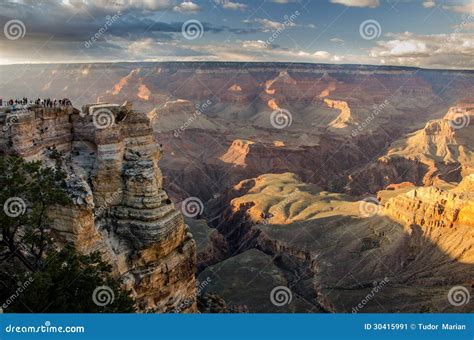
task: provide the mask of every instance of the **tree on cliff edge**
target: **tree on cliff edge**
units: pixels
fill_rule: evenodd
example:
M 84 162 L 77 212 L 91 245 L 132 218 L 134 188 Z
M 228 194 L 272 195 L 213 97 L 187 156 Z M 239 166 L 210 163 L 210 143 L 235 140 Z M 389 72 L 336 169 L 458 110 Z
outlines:
M 47 209 L 53 205 L 69 205 L 70 200 L 65 190 L 65 175 L 61 168 L 61 156 L 56 151 L 52 151 L 51 156 L 55 162 L 55 167 L 43 167 L 41 162 L 25 162 L 21 157 L 0 157 L 0 202 L 3 206 L 0 212 L 0 223 L 2 235 L 0 247 L 2 261 L 13 256 L 24 265 L 29 271 L 37 271 L 42 265 L 45 254 L 53 245 L 50 226 L 51 222 L 47 215 Z
M 54 167 L 46 167 L 40 162 L 26 162 L 20 157 L 0 157 L 0 223 L 0 308 L 5 312 L 134 312 L 134 302 L 127 292 L 121 289 L 119 283 L 111 277 L 111 266 L 102 261 L 99 253 L 84 255 L 78 254 L 72 246 L 66 246 L 60 249 L 51 229 L 51 221 L 46 213 L 52 205 L 67 205 L 71 203 L 66 190 L 66 175 L 62 170 L 61 154 L 51 149 L 50 156 L 54 163 Z

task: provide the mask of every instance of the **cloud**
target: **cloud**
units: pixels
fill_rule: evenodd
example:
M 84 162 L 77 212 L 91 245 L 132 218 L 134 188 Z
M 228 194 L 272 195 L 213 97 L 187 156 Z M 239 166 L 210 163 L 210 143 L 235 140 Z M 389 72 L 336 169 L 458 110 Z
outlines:
M 473 28 L 473 17 L 451 21 L 452 30 L 445 34 L 424 35 L 412 33 L 388 33 L 377 40 L 360 46 L 345 35 L 330 34 L 318 50 L 305 50 L 308 39 L 314 31 L 299 29 L 285 31 L 285 36 L 275 44 L 268 43 L 269 37 L 287 27 L 310 27 L 310 25 L 294 21 L 274 21 L 263 16 L 244 21 L 249 25 L 240 24 L 230 27 L 202 21 L 205 33 L 201 44 L 185 40 L 180 32 L 184 20 L 176 21 L 181 15 L 175 12 L 188 13 L 197 11 L 201 2 L 193 0 L 184 1 L 168 0 L 102 0 L 92 1 L 72 0 L 54 1 L 17 0 L 3 3 L 0 18 L 0 27 L 13 18 L 21 20 L 25 23 L 27 32 L 24 38 L 13 42 L 6 39 L 5 34 L 0 34 L 0 62 L 50 62 L 168 60 L 212 60 L 324 62 L 331 63 L 359 63 L 414 66 L 436 68 L 465 68 L 474 69 L 474 36 L 470 32 Z M 83 44 L 103 28 L 108 16 L 119 15 L 119 19 L 112 23 L 89 48 Z M 375 6 L 379 1 L 362 1 L 334 0 L 331 2 L 363 6 Z M 466 9 L 466 2 L 456 2 L 456 6 L 446 1 L 444 5 L 460 13 Z M 239 2 L 219 0 L 219 7 L 233 6 Z M 345 53 L 339 51 L 343 42 L 348 48 Z M 224 18 L 234 23 L 228 15 L 239 14 L 226 12 Z M 271 1 L 275 4 L 296 1 Z M 325 23 L 323 19 L 317 26 L 322 28 Z M 235 33 L 240 38 L 231 42 L 236 36 L 227 33 Z M 270 12 L 276 19 L 278 14 Z M 202 4 L 203 10 L 209 7 Z M 163 16 L 167 22 L 160 21 Z
M 436 5 L 435 1 L 424 1 L 422 4 L 423 7 L 426 8 L 431 8 L 436 6 Z
M 282 27 L 283 25 L 282 23 L 274 21 L 264 18 L 257 18 L 253 21 L 260 24 L 262 28 L 269 30 L 276 30 Z
M 464 3 L 452 4 L 443 4 L 442 8 L 456 13 L 465 14 L 469 14 L 474 15 L 474 0 L 464 0 Z M 422 6 L 425 8 L 432 8 L 436 6 L 437 6 L 437 4 L 435 0 L 430 0 L 428 1 L 423 1 Z
M 462 14 L 470 14 L 474 15 L 474 0 L 467 0 L 467 2 L 463 4 L 455 5 L 443 5 L 443 8 L 446 9 Z
M 328 59 L 332 56 L 331 55 L 329 52 L 325 51 L 318 51 L 314 53 L 313 56 L 318 59 Z
M 91 14 L 108 11 L 116 12 L 119 11 L 125 12 L 139 9 L 144 10 L 155 11 L 171 9 L 174 5 L 176 1 L 166 0 L 135 0 L 121 1 L 99 0 L 94 1 L 84 0 L 64 0 L 59 2 L 50 2 L 53 4 L 55 3 L 65 9 L 69 9 L 75 11 L 85 11 Z
M 230 1 L 228 0 L 214 0 L 215 3 L 225 9 L 234 10 L 238 10 L 243 11 L 247 9 L 247 5 L 242 3 Z
M 452 27 L 455 31 L 460 32 L 464 31 L 465 30 L 474 30 L 474 21 L 470 22 L 468 21 L 464 21 L 459 24 L 453 25 Z
M 425 35 L 418 35 L 408 32 L 403 33 L 390 33 L 386 35 L 390 40 L 378 41 L 376 46 L 370 50 L 370 56 L 383 63 L 397 65 L 408 65 L 424 67 L 447 68 L 474 68 L 474 60 L 471 55 L 474 55 L 474 35 L 466 33 L 439 34 Z
M 260 40 L 248 40 L 242 42 L 242 47 L 248 49 L 259 50 L 263 50 L 268 48 L 267 44 L 264 41 Z
M 280 4 L 284 4 L 293 3 L 301 2 L 301 0 L 269 0 L 268 2 Z
M 190 12 L 191 13 L 197 12 L 201 10 L 201 8 L 196 4 L 190 1 L 184 1 L 178 5 L 173 7 L 173 10 L 176 11 L 184 13 Z
M 365 7 L 374 8 L 379 6 L 380 4 L 379 0 L 331 0 L 330 2 L 335 4 L 339 4 L 344 5 L 350 7 Z
M 278 22 L 274 21 L 264 18 L 256 18 L 249 20 L 249 19 L 242 21 L 245 23 L 258 23 L 263 32 L 273 31 L 288 27 L 296 27 L 297 25 L 292 21 L 288 20 L 283 23 Z

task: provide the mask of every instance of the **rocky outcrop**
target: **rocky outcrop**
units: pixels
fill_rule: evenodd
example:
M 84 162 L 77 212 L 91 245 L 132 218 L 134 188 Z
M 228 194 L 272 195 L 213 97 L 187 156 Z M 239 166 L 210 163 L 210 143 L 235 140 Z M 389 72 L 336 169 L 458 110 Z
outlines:
M 390 184 L 408 181 L 418 185 L 434 185 L 444 182 L 458 182 L 465 176 L 471 174 L 474 170 L 474 151 L 472 147 L 474 140 L 474 105 L 467 103 L 461 103 L 450 108 L 443 119 L 431 120 L 421 129 L 407 135 L 393 143 L 384 155 L 350 175 L 347 190 L 355 195 L 367 191 L 373 193 L 384 188 Z
M 348 124 L 353 124 L 354 122 L 352 117 L 350 108 L 347 102 L 345 101 L 329 99 L 325 98 L 324 101 L 328 107 L 334 108 L 340 111 L 340 115 L 328 124 L 334 128 L 344 128 L 348 126 Z
M 474 201 L 474 197 L 471 192 L 454 192 L 433 187 L 422 187 L 410 191 L 404 194 L 396 196 L 390 199 L 385 205 L 384 213 L 387 215 L 404 224 L 415 224 L 427 228 L 451 228 L 460 223 L 473 227 L 474 225 L 474 216 L 472 213 Z
M 178 309 L 183 312 L 192 312 L 196 310 L 195 291 L 195 268 L 196 264 L 195 243 L 185 224 L 181 213 L 177 211 L 164 190 L 162 175 L 157 163 L 161 156 L 161 150 L 156 142 L 149 118 L 145 114 L 133 111 L 130 104 L 118 105 L 103 103 L 84 106 L 81 113 L 71 107 L 57 108 L 30 108 L 20 115 L 18 121 L 9 128 L 2 130 L 0 149 L 3 153 L 14 153 L 29 159 L 43 159 L 47 161 L 46 148 L 55 147 L 64 152 L 65 163 L 64 168 L 68 175 L 67 185 L 74 204 L 66 207 L 54 207 L 50 213 L 57 236 L 66 242 L 71 242 L 82 252 L 100 251 L 105 259 L 112 265 L 116 276 L 121 279 L 125 287 L 131 290 L 140 311 L 166 312 Z
M 60 151 L 70 151 L 72 144 L 72 125 L 69 117 L 74 113 L 79 113 L 72 106 L 66 107 L 49 108 L 39 107 L 33 109 L 27 108 L 20 108 L 15 110 L 5 107 L 0 112 L 0 121 L 2 128 L 0 132 L 0 153 L 7 154 L 13 153 L 21 156 L 28 160 L 42 159 L 44 150 L 54 146 Z

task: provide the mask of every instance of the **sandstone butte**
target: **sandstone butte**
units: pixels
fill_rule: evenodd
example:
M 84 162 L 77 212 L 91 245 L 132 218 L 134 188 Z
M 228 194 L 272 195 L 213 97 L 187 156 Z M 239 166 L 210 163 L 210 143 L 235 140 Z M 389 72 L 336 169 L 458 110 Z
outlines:
M 64 153 L 68 190 L 74 203 L 68 206 L 54 207 L 48 212 L 53 221 L 53 228 L 61 242 L 70 242 L 83 253 L 99 250 L 113 267 L 114 275 L 122 280 L 124 287 L 131 290 L 140 311 L 165 312 L 176 310 L 183 312 L 196 312 L 195 284 L 196 246 L 180 212 L 176 210 L 163 188 L 162 175 L 157 163 L 161 156 L 161 150 L 155 139 L 150 121 L 146 114 L 134 111 L 129 103 L 121 105 L 102 103 L 83 106 L 82 112 L 70 106 L 53 108 L 33 107 L 15 112 L 0 112 L 0 154 L 17 154 L 27 160 L 42 160 L 47 163 L 52 161 L 47 156 L 47 148 L 54 147 Z M 8 124 L 13 118 L 16 124 Z

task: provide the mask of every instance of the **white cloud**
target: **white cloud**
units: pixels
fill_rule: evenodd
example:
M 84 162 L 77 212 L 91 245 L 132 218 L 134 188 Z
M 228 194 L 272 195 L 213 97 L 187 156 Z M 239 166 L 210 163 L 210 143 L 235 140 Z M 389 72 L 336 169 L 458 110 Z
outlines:
M 370 56 L 376 59 L 383 59 L 386 64 L 403 65 L 408 65 L 424 67 L 447 68 L 474 68 L 474 60 L 471 55 L 474 55 L 474 35 L 466 33 L 438 34 L 428 35 L 417 35 L 406 31 L 405 33 L 387 34 L 388 40 L 377 41 L 377 46 L 370 50 Z
M 331 55 L 329 52 L 325 51 L 318 51 L 314 53 L 313 56 L 318 59 L 328 59 L 332 56 Z
M 459 13 L 464 14 L 470 14 L 474 15 L 474 0 L 466 0 L 468 1 L 464 4 L 454 5 L 444 5 L 443 8 L 446 9 Z
M 431 8 L 436 6 L 436 5 L 435 1 L 424 1 L 422 4 L 423 7 L 426 8 Z
M 201 8 L 196 4 L 190 1 L 185 1 L 174 7 L 173 8 L 174 11 L 183 12 L 197 12 L 201 10 Z
M 246 10 L 247 6 L 247 5 L 242 3 L 230 1 L 228 0 L 214 0 L 215 3 L 225 9 L 234 10 L 238 10 L 242 11 Z
M 62 0 L 61 5 L 65 7 L 70 7 L 78 9 L 86 8 L 90 9 L 95 7 L 105 9 L 111 9 L 112 11 L 125 10 L 129 8 L 138 8 L 156 11 L 157 10 L 170 9 L 174 3 L 170 0 L 139 0 L 119 1 L 101 0 L 97 0 L 92 2 L 87 0 Z
M 423 54 L 427 52 L 427 48 L 426 43 L 414 40 L 403 41 L 399 40 L 394 40 L 387 42 L 386 46 L 392 48 L 386 52 L 388 55 L 395 56 L 412 55 L 419 54 Z
M 243 41 L 241 46 L 247 49 L 258 50 L 263 50 L 267 49 L 267 45 L 264 41 L 260 40 L 250 40 L 246 41 Z
M 298 26 L 293 22 L 291 21 L 287 21 L 286 24 L 274 21 L 264 18 L 254 18 L 256 19 L 249 20 L 245 20 L 242 22 L 247 23 L 258 23 L 263 30 L 267 31 L 271 31 L 280 29 L 286 27 L 294 27 Z
M 461 32 L 465 30 L 474 30 L 474 21 L 470 22 L 466 21 L 464 21 L 459 24 L 453 25 L 452 27 L 453 29 L 459 31 L 457 32 Z
M 365 7 L 374 8 L 379 6 L 380 4 L 379 0 L 331 0 L 330 2 L 335 4 L 339 4 L 344 5 L 350 7 Z
M 331 37 L 330 42 L 337 43 L 344 43 L 344 39 L 339 38 L 335 37 L 336 38 L 332 38 Z

